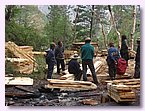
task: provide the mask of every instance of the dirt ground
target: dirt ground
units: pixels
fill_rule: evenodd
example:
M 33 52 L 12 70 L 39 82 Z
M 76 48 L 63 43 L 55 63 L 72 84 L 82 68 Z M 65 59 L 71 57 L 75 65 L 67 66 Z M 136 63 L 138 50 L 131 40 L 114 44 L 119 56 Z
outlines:
M 100 83 L 96 90 L 86 91 L 60 91 L 60 89 L 46 89 L 45 90 L 44 85 L 48 84 L 47 80 L 43 79 L 44 80 L 38 80 L 34 79 L 34 83 L 33 86 L 25 86 L 25 88 L 26 88 L 32 91 L 33 92 L 28 92 L 20 90 L 21 89 L 16 88 L 16 86 L 5 86 L 6 91 L 5 89 L 6 94 L 8 93 L 12 93 L 10 95 L 6 95 L 5 99 L 5 105 L 8 106 L 139 106 L 140 104 L 140 92 L 138 92 L 137 99 L 137 101 L 135 102 L 117 103 L 107 95 L 107 85 L 104 83 Z M 129 64 L 126 73 L 130 74 L 132 76 L 134 72 L 134 61 L 130 59 Z M 106 67 L 105 65 L 102 67 Z M 108 70 L 103 70 L 106 71 Z M 18 94 L 15 94 L 16 93 Z

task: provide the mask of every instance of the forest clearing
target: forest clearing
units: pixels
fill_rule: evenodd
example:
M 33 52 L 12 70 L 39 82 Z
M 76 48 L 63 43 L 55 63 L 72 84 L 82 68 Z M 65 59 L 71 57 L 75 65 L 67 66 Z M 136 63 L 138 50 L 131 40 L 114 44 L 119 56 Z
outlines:
M 120 6 L 109 5 L 104 6 L 92 5 L 84 6 L 80 5 L 74 6 L 58 5 L 46 6 L 27 6 L 7 5 L 5 10 L 6 28 L 5 57 L 5 105 L 8 106 L 140 106 L 140 77 L 136 78 L 134 76 L 136 67 L 137 43 L 138 37 L 140 37 L 140 6 L 128 6 L 124 5 Z M 108 44 L 113 41 L 114 43 L 114 47 L 120 51 L 122 46 L 121 35 L 127 35 L 128 49 L 128 55 L 129 57 L 126 72 L 123 74 L 116 74 L 115 79 L 111 79 L 109 71 L 110 67 L 107 62 L 107 57 L 109 56 L 108 49 L 109 49 Z M 78 57 L 77 61 L 80 65 L 81 70 L 83 71 L 83 66 L 81 49 L 86 43 L 83 41 L 88 37 L 92 38 L 90 43 L 94 48 L 93 62 L 95 73 L 99 84 L 94 83 L 94 76 L 91 69 L 87 68 L 86 73 L 87 77 L 87 81 L 84 80 L 83 75 L 81 76 L 80 80 L 75 80 L 75 75 L 70 73 L 68 69 L 69 62 L 77 53 Z M 57 65 L 54 65 L 51 79 L 48 78 L 49 69 L 46 61 L 47 49 L 50 47 L 52 42 L 56 43 L 62 41 L 64 48 L 64 58 L 65 68 L 64 72 L 60 67 L 60 72 L 58 75 L 58 69 Z

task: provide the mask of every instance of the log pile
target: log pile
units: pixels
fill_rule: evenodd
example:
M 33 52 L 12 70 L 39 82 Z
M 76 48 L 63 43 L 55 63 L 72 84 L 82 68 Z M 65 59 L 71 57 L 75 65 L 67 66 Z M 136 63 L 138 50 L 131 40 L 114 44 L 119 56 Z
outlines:
M 51 79 L 48 79 L 48 85 L 45 85 L 45 88 L 58 88 L 62 90 L 66 90 L 70 91 L 70 90 L 74 91 L 75 90 L 79 91 L 84 90 L 93 90 L 97 88 L 97 87 L 94 83 L 86 81 L 80 81 L 66 80 Z
M 72 50 L 75 50 L 79 52 L 81 47 L 81 46 L 85 44 L 85 42 L 75 42 L 74 44 L 73 42 Z M 93 56 L 96 56 L 98 51 L 98 43 L 96 42 L 91 42 L 90 44 L 94 46 L 95 51 L 95 55 Z
M 13 63 L 14 66 L 16 66 L 16 71 L 20 72 L 18 73 L 31 74 L 36 67 L 37 65 L 35 62 L 34 56 L 32 52 L 33 48 L 32 46 L 18 46 L 13 42 L 9 42 L 11 41 L 7 42 L 5 46 L 7 50 L 11 52 L 16 58 L 7 58 L 5 59 Z
M 107 85 L 108 95 L 112 98 L 117 102 L 132 102 L 136 101 L 136 90 L 140 90 L 140 79 L 128 79 L 124 80 L 114 80 L 108 83 Z
M 76 52 L 77 54 L 77 51 L 71 50 L 65 50 L 64 53 L 65 59 L 70 59 L 72 55 L 73 56 Z
M 129 57 L 131 58 L 135 58 L 136 54 L 136 51 L 132 50 L 129 50 Z

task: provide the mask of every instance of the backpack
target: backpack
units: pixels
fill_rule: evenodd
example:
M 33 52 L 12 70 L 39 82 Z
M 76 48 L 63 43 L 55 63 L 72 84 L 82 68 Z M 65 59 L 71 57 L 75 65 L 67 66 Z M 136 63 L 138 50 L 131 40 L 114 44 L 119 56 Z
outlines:
M 118 60 L 117 69 L 117 74 L 121 75 L 125 74 L 127 66 L 127 64 L 126 60 L 120 57 Z

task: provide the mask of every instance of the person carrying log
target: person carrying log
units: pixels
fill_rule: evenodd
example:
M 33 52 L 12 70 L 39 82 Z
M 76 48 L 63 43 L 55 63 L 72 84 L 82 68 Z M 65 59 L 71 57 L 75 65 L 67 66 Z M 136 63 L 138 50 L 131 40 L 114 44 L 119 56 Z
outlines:
M 135 69 L 134 78 L 140 78 L 140 37 L 138 37 L 137 40 L 137 48 L 135 60 Z
M 68 67 L 68 71 L 70 74 L 74 74 L 75 77 L 74 80 L 80 80 L 82 75 L 82 70 L 81 70 L 79 62 L 77 61 L 78 57 L 79 59 L 78 54 L 74 54 L 70 61 L 69 60 Z
M 127 39 L 126 35 L 122 35 L 122 42 L 120 51 L 121 57 L 125 59 L 127 63 L 127 67 L 128 65 L 129 56 L 128 49 Z
M 85 40 L 85 44 L 81 47 L 81 57 L 82 61 L 83 75 L 83 80 L 86 81 L 87 81 L 87 73 L 86 75 L 87 71 L 87 65 L 89 67 L 93 77 L 93 80 L 96 85 L 99 84 L 98 79 L 97 81 L 97 76 L 96 75 L 94 66 L 93 62 L 94 52 L 94 47 L 90 44 L 91 40 L 88 36 Z
M 55 55 L 57 63 L 57 74 L 60 74 L 60 66 L 61 64 L 61 68 L 64 74 L 65 69 L 64 56 L 64 49 L 62 41 L 59 41 L 58 44 L 55 49 Z
M 114 47 L 114 43 L 112 42 L 109 43 L 108 55 L 106 60 L 108 65 L 109 75 L 111 80 L 114 80 L 116 75 L 117 69 L 117 62 L 120 57 L 120 55 L 118 49 Z
M 50 45 L 50 49 L 49 49 L 44 52 L 48 53 L 46 55 L 46 62 L 48 65 L 48 70 L 47 79 L 51 79 L 52 77 L 53 70 L 54 68 L 55 63 L 56 65 L 55 52 L 55 44 L 53 41 Z

